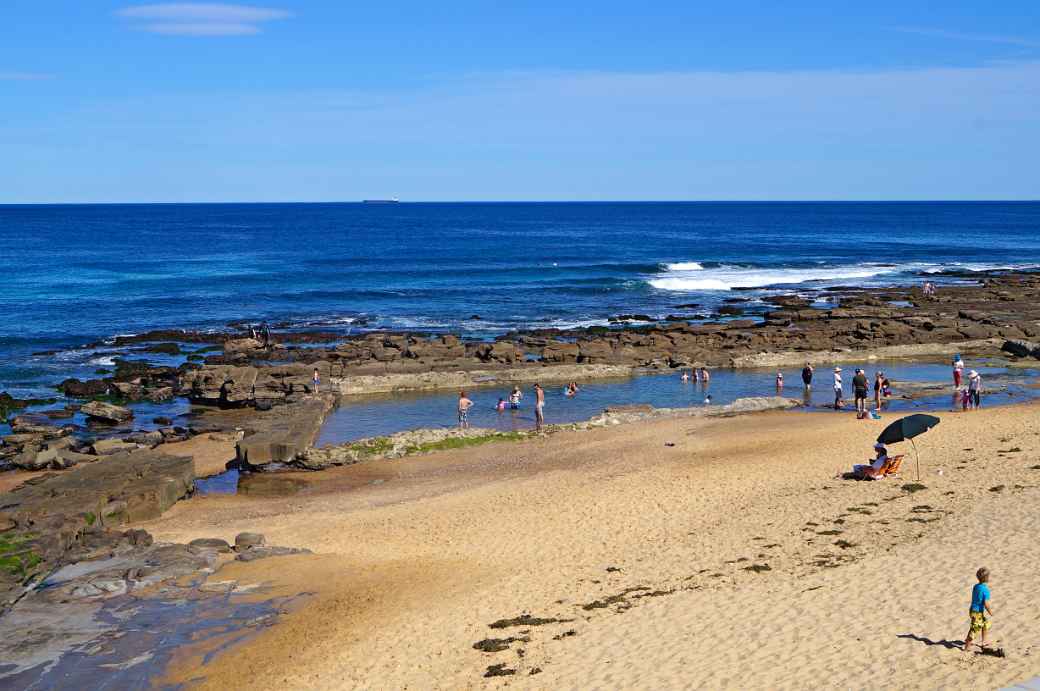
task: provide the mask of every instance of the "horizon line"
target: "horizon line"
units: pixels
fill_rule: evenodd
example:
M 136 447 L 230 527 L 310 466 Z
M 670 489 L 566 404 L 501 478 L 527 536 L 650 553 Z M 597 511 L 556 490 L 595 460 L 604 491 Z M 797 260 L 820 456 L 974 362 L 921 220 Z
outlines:
M 295 205 L 349 205 L 388 206 L 426 204 L 670 204 L 825 204 L 834 203 L 853 204 L 985 203 L 1040 203 L 1040 197 L 1027 199 L 957 198 L 918 199 L 685 199 L 549 200 L 530 199 L 526 200 L 403 200 L 386 201 L 377 199 L 286 201 L 102 201 L 76 202 L 0 202 L 0 207 L 63 206 L 160 206 Z

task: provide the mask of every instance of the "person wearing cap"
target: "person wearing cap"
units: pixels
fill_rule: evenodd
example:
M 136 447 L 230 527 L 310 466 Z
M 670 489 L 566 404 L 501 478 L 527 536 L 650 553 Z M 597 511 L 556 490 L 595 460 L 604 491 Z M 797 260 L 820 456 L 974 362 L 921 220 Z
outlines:
M 955 389 L 959 389 L 961 387 L 964 364 L 960 354 L 955 354 L 952 364 L 954 385 Z
M 981 377 L 977 371 L 971 370 L 969 374 L 968 389 L 970 404 L 973 409 L 978 409 L 980 406 L 981 388 Z
M 836 410 L 840 410 L 843 406 L 843 396 L 841 371 L 841 367 L 835 367 L 833 371 L 833 378 L 834 380 L 833 385 L 835 398 L 834 401 L 834 406 Z

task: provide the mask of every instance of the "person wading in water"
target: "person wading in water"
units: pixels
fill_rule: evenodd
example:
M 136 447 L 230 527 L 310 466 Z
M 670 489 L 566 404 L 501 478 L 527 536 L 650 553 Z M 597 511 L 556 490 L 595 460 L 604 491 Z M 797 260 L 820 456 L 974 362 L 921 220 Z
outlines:
M 540 431 L 544 421 L 544 415 L 543 410 L 545 402 L 544 390 L 537 382 L 534 386 L 536 400 L 535 401 L 536 431 Z

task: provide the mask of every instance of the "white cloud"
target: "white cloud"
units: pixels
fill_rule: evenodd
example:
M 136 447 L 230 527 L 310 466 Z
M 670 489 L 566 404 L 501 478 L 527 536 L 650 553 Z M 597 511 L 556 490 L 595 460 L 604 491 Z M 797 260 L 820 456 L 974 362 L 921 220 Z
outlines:
M 920 27 L 895 27 L 894 31 L 933 37 L 968 41 L 993 43 L 1035 48 L 1040 46 L 1040 41 L 1021 37 L 1000 35 L 967 33 L 934 28 Z
M 205 36 L 218 36 L 251 35 L 260 33 L 260 27 L 252 24 L 234 23 L 217 23 L 160 23 L 144 25 L 140 27 L 149 32 L 168 35 Z
M 117 15 L 129 20 L 145 22 L 134 24 L 137 28 L 154 33 L 169 35 L 200 36 L 231 36 L 252 35 L 262 32 L 262 23 L 290 18 L 292 13 L 280 9 L 240 5 L 212 3 L 163 3 L 127 7 L 118 11 Z

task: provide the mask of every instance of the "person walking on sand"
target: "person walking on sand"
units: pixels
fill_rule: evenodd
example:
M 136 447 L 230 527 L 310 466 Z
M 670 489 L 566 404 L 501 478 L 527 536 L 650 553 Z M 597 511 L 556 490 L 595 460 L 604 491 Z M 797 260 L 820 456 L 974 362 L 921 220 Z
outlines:
M 993 616 L 991 605 L 991 593 L 988 583 L 990 574 L 988 568 L 982 567 L 976 573 L 978 583 L 973 586 L 969 611 L 970 627 L 964 641 L 963 650 L 969 653 L 975 634 L 982 632 L 979 646 L 980 650 L 985 650 L 987 635 L 990 628 L 990 622 L 986 615 Z
M 866 402 L 868 386 L 868 381 L 862 369 L 856 368 L 853 380 L 854 394 L 857 413 L 861 417 L 866 415 Z
M 509 403 L 511 409 L 515 410 L 519 409 L 520 400 L 522 399 L 523 395 L 519 387 L 515 386 L 509 397 Z
M 469 410 L 475 404 L 472 400 L 468 398 L 465 391 L 460 391 L 457 409 L 458 415 L 459 429 L 469 429 L 468 414 Z
M 981 392 L 982 390 L 981 377 L 977 371 L 971 370 L 969 374 L 968 390 L 971 408 L 977 410 L 981 404 Z
M 541 428 L 544 423 L 544 415 L 543 411 L 545 402 L 544 391 L 540 385 L 537 382 L 534 386 L 535 394 L 535 408 L 536 430 L 541 430 Z
M 318 393 L 320 386 L 320 374 L 318 368 L 314 368 L 312 378 L 313 392 Z
M 806 389 L 810 389 L 811 387 L 814 372 L 813 368 L 809 362 L 806 362 L 802 370 L 801 375 L 804 386 Z

